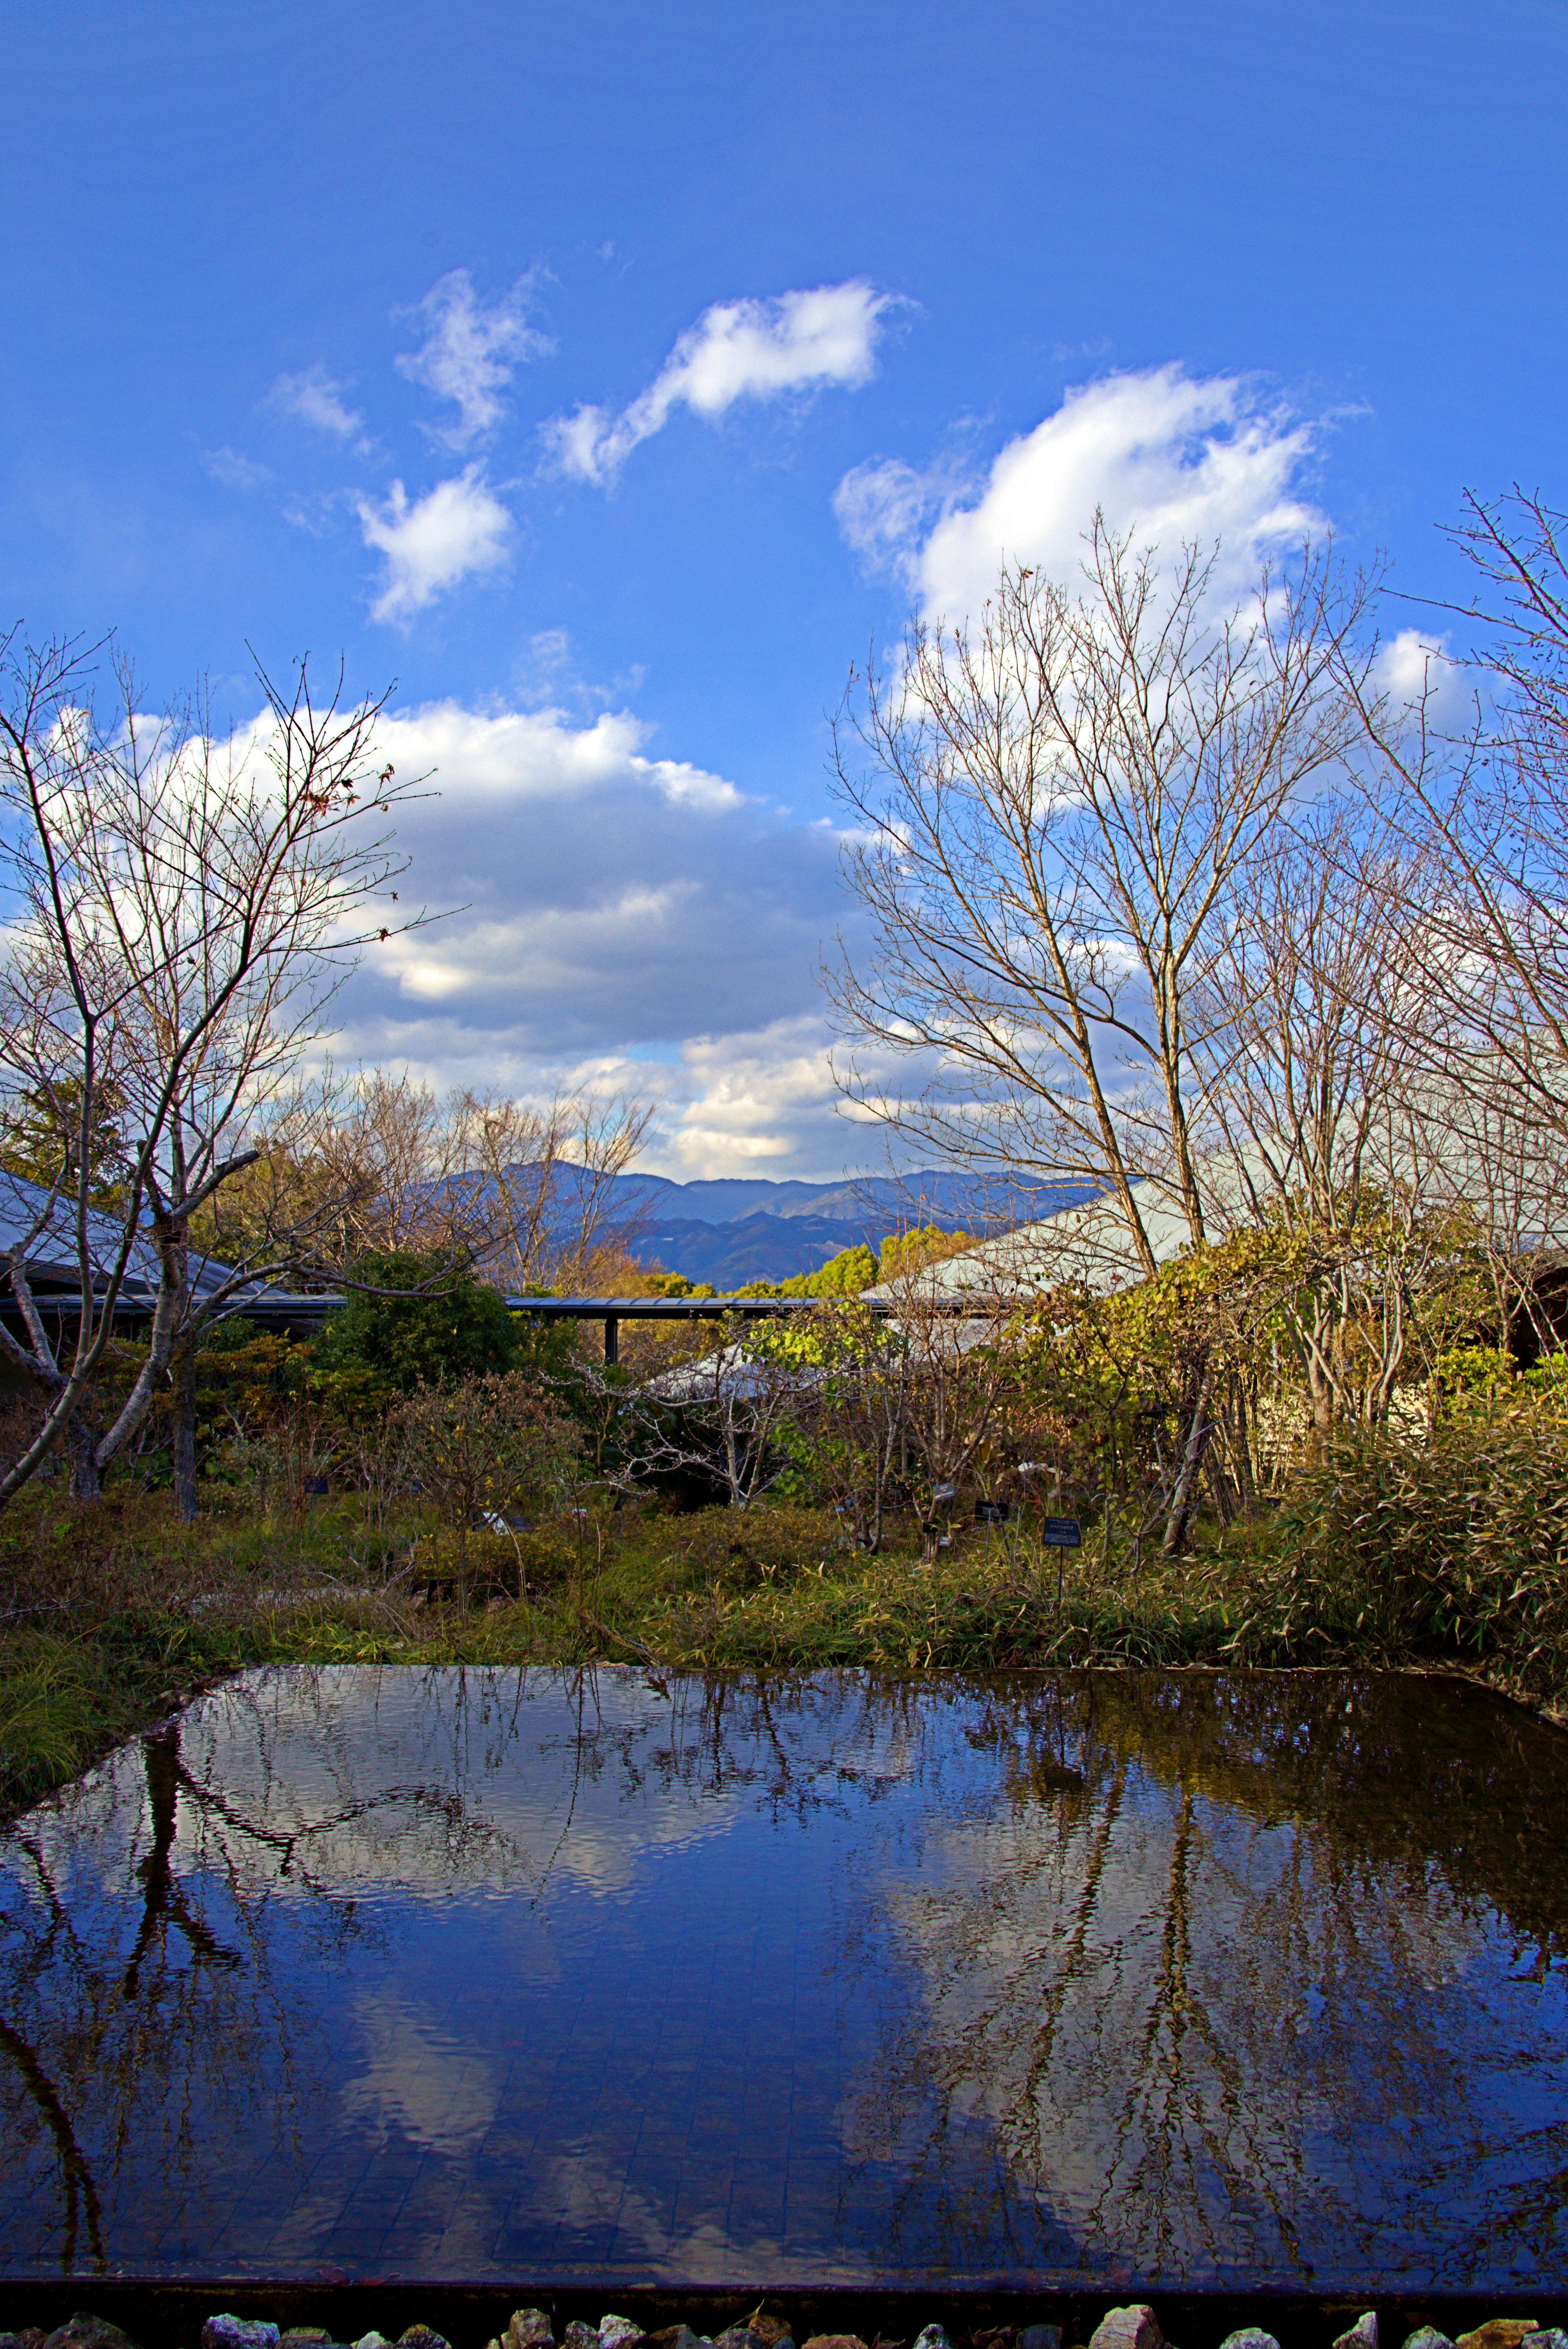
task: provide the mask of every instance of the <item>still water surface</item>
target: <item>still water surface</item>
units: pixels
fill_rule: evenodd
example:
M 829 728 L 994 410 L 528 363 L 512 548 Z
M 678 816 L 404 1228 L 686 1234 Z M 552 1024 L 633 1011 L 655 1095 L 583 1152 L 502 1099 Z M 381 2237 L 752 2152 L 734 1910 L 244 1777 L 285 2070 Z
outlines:
M 1568 2271 L 1568 1738 L 1471 1690 L 1391 1676 L 1075 1674 L 877 1684 L 856 1673 L 712 1680 L 655 1674 L 295 1668 L 255 1671 L 208 1696 L 0 1836 L 0 2273 L 312 2274 L 573 2282 L 992 2282 L 1562 2289 Z

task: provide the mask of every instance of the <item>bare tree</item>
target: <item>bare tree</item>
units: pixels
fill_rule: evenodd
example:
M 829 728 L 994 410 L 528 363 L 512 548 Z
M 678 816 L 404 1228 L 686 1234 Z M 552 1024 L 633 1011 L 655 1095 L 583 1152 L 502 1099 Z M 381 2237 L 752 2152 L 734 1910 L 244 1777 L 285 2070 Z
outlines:
M 838 736 L 838 774 L 857 833 L 846 854 L 847 881 L 871 918 L 875 948 L 859 968 L 845 959 L 826 981 L 851 1050 L 839 1075 L 851 1101 L 956 1163 L 1089 1185 L 1113 1199 L 1144 1272 L 1158 1260 L 1147 1217 L 1151 1197 L 1173 1206 L 1194 1241 L 1206 1231 L 1200 1149 L 1206 1034 L 1191 985 L 1238 880 L 1288 805 L 1346 752 L 1357 720 L 1344 691 L 1364 589 L 1345 585 L 1328 554 L 1310 549 L 1240 611 L 1215 616 L 1212 559 L 1188 549 L 1171 571 L 1096 519 L 1078 596 L 1026 570 L 1009 569 L 975 626 L 912 626 L 897 668 L 870 667 Z M 913 1067 L 910 1088 L 883 1088 L 886 1062 Z
M 0 1502 L 16 1493 L 63 1436 L 72 1439 L 74 1490 L 85 1497 L 141 1422 L 177 1351 L 225 1299 L 192 1286 L 191 1221 L 260 1151 L 269 1124 L 295 1096 L 302 1061 L 323 1034 L 325 1012 L 361 948 L 401 925 L 391 884 L 401 871 L 385 820 L 411 788 L 377 761 L 374 731 L 382 704 L 313 699 L 303 663 L 286 692 L 257 669 L 264 707 L 254 727 L 222 741 L 199 704 L 144 718 L 129 670 L 117 664 L 112 714 L 98 714 L 89 657 L 67 643 L 33 648 L 14 633 L 0 648 L 0 797 L 7 816 L 4 876 L 13 909 L 0 975 L 0 1078 L 74 1119 L 78 1137 L 10 1251 L 9 1278 L 26 1342 L 0 1332 L 0 1349 L 48 1398 L 41 1432 L 0 1481 Z M 139 1289 L 150 1304 L 149 1350 L 123 1402 L 100 1433 L 82 1415 L 123 1299 Z M 57 1350 L 47 1336 L 26 1268 L 44 1236 L 64 1241 L 77 1268 L 73 1338 Z M 106 1085 L 128 1141 L 117 1206 L 94 1206 L 93 1143 Z M 283 1268 L 252 1262 L 235 1283 Z
M 430 1257 L 440 1270 L 479 1271 L 504 1290 L 576 1284 L 595 1257 L 634 1237 L 637 1215 L 619 1205 L 615 1184 L 645 1143 L 655 1112 L 636 1101 L 562 1092 L 541 1103 L 459 1087 L 443 1095 L 410 1075 L 373 1070 L 353 1084 L 345 1112 L 321 1137 L 321 1180 L 337 1206 L 331 1268 L 340 1278 L 364 1255 L 411 1250 Z
M 733 1314 L 714 1325 L 718 1341 L 708 1353 L 653 1378 L 635 1390 L 621 1390 L 616 1437 L 622 1459 L 616 1480 L 628 1491 L 650 1476 L 672 1474 L 696 1475 L 718 1487 L 729 1506 L 744 1510 L 774 1485 L 790 1464 L 781 1437 L 798 1422 L 802 1397 L 817 1384 L 822 1373 L 787 1322 L 758 1322 Z M 583 1374 L 590 1380 L 605 1378 L 590 1364 Z
M 1315 1443 L 1355 1394 L 1379 1419 L 1419 1337 L 1421 1298 L 1445 1283 L 1452 1244 L 1449 1170 L 1435 1121 L 1431 1073 L 1438 1005 L 1428 978 L 1431 902 L 1439 885 L 1431 859 L 1404 846 L 1397 822 L 1354 798 L 1327 798 L 1283 812 L 1233 881 L 1224 923 L 1213 931 L 1194 970 L 1212 1187 L 1225 1195 L 1232 1227 L 1253 1226 L 1280 1240 L 1274 1309 L 1293 1340 L 1306 1388 Z
M 1468 496 L 1466 522 L 1452 534 L 1476 568 L 1479 585 L 1471 599 L 1444 607 L 1473 623 L 1479 634 L 1468 655 L 1451 660 L 1429 652 L 1418 688 L 1408 695 L 1376 690 L 1369 674 L 1348 678 L 1372 758 L 1368 790 L 1389 808 L 1409 846 L 1442 876 L 1424 903 L 1422 975 L 1437 1012 L 1423 1022 L 1431 1119 L 1442 1129 L 1442 1158 L 1454 1204 L 1474 1214 L 1489 1248 L 1500 1301 L 1531 1306 L 1531 1262 L 1544 1237 L 1561 1237 L 1568 1215 L 1568 520 L 1540 497 L 1518 492 L 1491 502 Z M 1453 718 L 1455 667 L 1469 674 L 1472 696 Z

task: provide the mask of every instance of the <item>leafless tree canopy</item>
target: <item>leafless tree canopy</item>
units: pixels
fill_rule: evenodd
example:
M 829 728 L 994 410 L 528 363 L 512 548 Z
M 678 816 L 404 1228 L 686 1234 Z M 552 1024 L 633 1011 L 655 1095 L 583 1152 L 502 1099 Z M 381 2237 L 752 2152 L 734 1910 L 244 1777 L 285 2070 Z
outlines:
M 8 1357 L 51 1396 L 42 1433 L 0 1483 L 0 1501 L 19 1488 L 63 1433 L 73 1438 L 77 1490 L 95 1491 L 99 1472 L 138 1425 L 191 1321 L 191 1223 L 263 1147 L 271 1121 L 298 1116 L 301 1064 L 324 1034 L 326 1008 L 357 954 L 408 918 L 395 910 L 400 869 L 388 821 L 411 786 L 377 759 L 377 705 L 314 700 L 303 664 L 286 691 L 258 670 L 264 712 L 250 731 L 223 740 L 199 702 L 144 717 L 130 671 L 113 665 L 113 698 L 98 705 L 90 659 L 69 644 L 34 648 L 14 635 L 0 649 L 0 781 L 10 923 L 0 981 L 0 1072 L 8 1087 L 48 1104 L 78 1135 L 9 1263 L 28 1342 L 3 1339 Z M 114 1422 L 100 1433 L 84 1426 L 80 1407 L 112 1329 L 115 1308 L 139 1250 L 150 1255 L 155 1295 L 148 1360 Z M 25 1266 L 42 1234 L 65 1236 L 80 1271 L 76 1336 L 58 1360 L 31 1298 Z M 106 1089 L 129 1143 L 119 1206 L 93 1214 L 93 1143 Z
M 842 962 L 826 977 L 850 1046 L 840 1072 L 848 1096 L 952 1160 L 1090 1183 L 1115 1197 L 1146 1270 L 1156 1263 L 1138 1178 L 1153 1177 L 1195 1239 L 1206 1229 L 1199 1154 L 1206 1074 L 1216 1051 L 1213 991 L 1201 1007 L 1193 987 L 1231 914 L 1237 885 L 1288 807 L 1346 754 L 1357 719 L 1341 681 L 1364 599 L 1343 583 L 1329 555 L 1310 550 L 1237 615 L 1212 616 L 1212 563 L 1189 550 L 1172 574 L 1095 523 L 1082 595 L 1010 568 L 975 626 L 913 626 L 896 667 L 870 667 L 839 730 L 838 774 L 859 833 L 847 856 L 849 885 L 871 915 L 876 947 L 863 967 Z

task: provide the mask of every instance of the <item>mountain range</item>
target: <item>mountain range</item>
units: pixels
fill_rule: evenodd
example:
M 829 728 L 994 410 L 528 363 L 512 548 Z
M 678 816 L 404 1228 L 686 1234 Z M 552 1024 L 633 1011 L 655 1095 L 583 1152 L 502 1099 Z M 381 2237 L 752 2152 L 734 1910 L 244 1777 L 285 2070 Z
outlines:
M 1068 1186 L 1033 1183 L 989 1189 L 971 1177 L 929 1168 L 900 1177 L 872 1177 L 819 1183 L 757 1177 L 689 1181 L 634 1174 L 616 1177 L 609 1189 L 608 1215 L 634 1260 L 728 1290 L 756 1279 L 780 1278 L 812 1271 L 844 1249 L 864 1243 L 874 1250 L 886 1235 L 922 1225 L 993 1234 L 1055 1211 L 1077 1195 Z

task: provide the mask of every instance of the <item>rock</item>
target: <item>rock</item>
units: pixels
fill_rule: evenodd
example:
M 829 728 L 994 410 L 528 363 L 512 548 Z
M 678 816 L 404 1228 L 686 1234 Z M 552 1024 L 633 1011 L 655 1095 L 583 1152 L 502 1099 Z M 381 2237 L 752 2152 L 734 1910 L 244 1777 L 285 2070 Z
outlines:
M 513 2311 L 508 2323 L 505 2338 L 508 2349 L 553 2349 L 552 2327 L 549 2314 L 536 2307 Z
M 289 2349 L 289 2344 L 293 2344 L 294 2349 L 311 2349 L 311 2344 L 330 2344 L 332 2337 L 325 2328 L 315 2326 L 297 2326 L 285 2329 L 280 2336 L 280 2349 Z
M 1151 2308 L 1148 2304 L 1135 2303 L 1110 2310 L 1092 2334 L 1088 2349 L 1164 2349 L 1163 2337 Z
M 1558 2327 L 1547 2327 L 1535 2330 L 1523 2335 L 1519 2349 L 1568 2349 L 1568 2333 Z
M 1427 2325 L 1417 2329 L 1407 2336 L 1402 2349 L 1455 2349 L 1455 2344 L 1436 2327 Z
M 1367 2311 L 1360 2315 L 1354 2325 L 1336 2339 L 1332 2349 L 1378 2349 L 1378 2332 L 1377 2320 L 1375 2311 Z
M 1262 2329 L 1254 2327 L 1244 2327 L 1231 2333 L 1221 2345 L 1221 2349 L 1280 2349 L 1280 2344 L 1275 2337 Z
M 1016 2335 L 1016 2349 L 1061 2349 L 1062 2329 L 1059 2325 L 1038 2323 L 1020 2328 Z
M 804 2345 L 804 2349 L 866 2349 L 866 2345 L 858 2336 L 843 2334 L 821 2334 L 810 2336 Z
M 738 2323 L 728 2327 L 713 2340 L 713 2349 L 769 2349 L 761 2335 L 753 2330 L 748 2323 Z
M 201 2338 L 201 2349 L 275 2349 L 280 2340 L 278 2324 L 268 2320 L 246 2319 L 223 2313 L 208 2319 L 203 2325 Z
M 393 2344 L 378 2331 L 372 2329 L 352 2344 L 352 2349 L 393 2349 Z M 206 2349 L 205 2340 L 202 2348 Z
M 109 2322 L 87 2313 L 72 2313 L 65 2324 L 46 2336 L 45 2349 L 135 2349 L 135 2345 L 122 2329 Z M 278 2335 L 274 2326 L 271 2337 L 274 2344 Z
M 598 2349 L 599 2335 L 596 2328 L 578 2320 L 573 2320 L 566 2325 L 562 2339 L 562 2349 Z
M 606 2313 L 601 2320 L 597 2333 L 598 2349 L 634 2349 L 645 2340 L 644 2331 L 630 2319 L 612 2313 Z
M 446 2338 L 425 2324 L 417 2323 L 405 2330 L 397 2344 L 397 2349 L 450 2349 Z
M 785 2343 L 789 2343 L 789 2349 L 794 2349 L 789 2325 L 786 2320 L 767 2314 L 759 2306 L 746 2321 L 748 2327 L 764 2344 L 764 2349 L 782 2349 Z
M 714 2345 L 695 2333 L 683 2323 L 662 2329 L 645 2337 L 644 2349 L 714 2349 Z
M 1526 2336 L 1540 2332 L 1538 2319 L 1493 2318 L 1459 2338 L 1455 2349 L 1518 2349 Z
M 952 2349 L 944 2327 L 939 2323 L 933 2323 L 923 2327 L 913 2344 L 913 2349 Z

